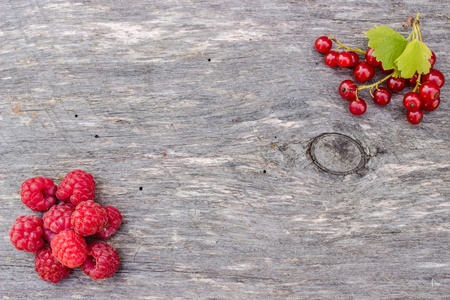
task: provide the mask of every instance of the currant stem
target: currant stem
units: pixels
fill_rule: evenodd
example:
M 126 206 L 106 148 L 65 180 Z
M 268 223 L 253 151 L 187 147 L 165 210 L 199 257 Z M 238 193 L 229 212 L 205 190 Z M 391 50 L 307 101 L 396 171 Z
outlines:
M 423 74 L 419 74 L 417 79 L 415 87 L 412 92 L 416 92 L 416 90 L 420 87 L 421 83 L 420 80 L 421 82 L 421 75 Z
M 357 52 L 364 54 L 366 53 L 366 52 L 358 48 L 351 48 L 347 46 L 346 46 L 338 41 L 333 35 L 330 35 L 329 38 L 330 39 L 337 43 L 339 46 L 336 50 L 341 48 L 345 48 L 347 50 Z
M 373 96 L 372 92 L 373 88 L 377 88 L 378 90 L 378 85 L 390 78 L 394 74 L 389 74 L 389 75 L 385 77 L 373 84 L 369 85 L 362 85 L 357 88 L 355 93 L 356 97 L 356 100 L 358 100 L 358 92 L 361 90 L 369 88 L 370 89 L 369 92 L 371 94 L 372 98 Z

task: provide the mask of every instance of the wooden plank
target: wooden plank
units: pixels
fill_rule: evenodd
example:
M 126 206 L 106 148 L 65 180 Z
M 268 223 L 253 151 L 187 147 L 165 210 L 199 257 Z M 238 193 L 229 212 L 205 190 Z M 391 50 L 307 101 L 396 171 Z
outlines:
M 441 89 L 442 105 L 434 112 L 426 114 L 423 123 L 415 127 L 407 123 L 401 101 L 404 92 L 396 94 L 388 107 L 377 108 L 363 91 L 369 109 L 363 117 L 352 117 L 336 88 L 342 80 L 351 78 L 351 70 L 326 67 L 312 45 L 318 36 L 332 34 L 346 44 L 366 48 L 365 31 L 375 24 L 385 24 L 406 34 L 400 23 L 420 10 L 424 39 L 437 56 L 436 68 L 449 75 L 449 50 L 446 40 L 449 30 L 449 1 L 229 1 L 0 1 L 0 155 L 0 186 L 2 205 L 0 212 L 0 294 L 3 299 L 117 298 L 150 299 L 196 298 L 205 299 L 447 299 L 450 293 L 449 214 L 449 177 L 448 84 Z M 20 184 L 29 177 L 46 176 L 59 182 L 64 174 L 77 168 L 92 172 L 98 184 L 96 202 L 115 206 L 121 210 L 125 220 L 118 233 L 107 241 L 119 251 L 122 261 L 119 271 L 106 281 L 93 282 L 79 268 L 57 286 L 41 281 L 33 269 L 34 256 L 14 249 L 6 234 L 17 216 L 34 214 L 19 201 Z M 313 139 L 325 133 L 341 133 L 360 144 L 365 154 L 364 166 L 346 176 L 326 173 L 314 164 L 308 150 Z M 332 159 L 350 164 L 355 160 L 345 156 L 353 145 L 333 142 L 321 158 L 337 153 Z

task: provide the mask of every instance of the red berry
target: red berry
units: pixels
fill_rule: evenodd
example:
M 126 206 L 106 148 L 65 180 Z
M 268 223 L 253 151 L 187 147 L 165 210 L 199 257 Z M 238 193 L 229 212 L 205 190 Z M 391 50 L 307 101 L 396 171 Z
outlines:
M 70 273 L 71 269 L 63 265 L 53 256 L 51 248 L 47 246 L 47 248 L 42 249 L 36 254 L 35 259 L 35 269 L 38 274 L 42 280 L 51 282 L 56 283 L 66 278 Z
M 356 92 L 357 86 L 355 82 L 351 80 L 345 80 L 340 84 L 339 89 L 339 93 L 344 99 L 348 100 L 352 100 L 356 99 Z
M 440 90 L 438 86 L 434 83 L 430 82 L 426 82 L 422 84 L 421 85 L 419 89 L 419 95 L 423 102 L 426 102 L 431 101 L 440 97 Z
M 374 49 L 370 48 L 369 47 L 365 54 L 365 60 L 370 64 L 374 66 L 378 66 L 381 65 L 381 61 L 380 63 L 373 55 L 373 53 Z
M 389 90 L 383 87 L 376 89 L 375 92 L 373 94 L 373 99 L 376 104 L 382 106 L 387 105 L 391 100 L 391 94 Z
M 49 243 L 50 244 L 52 239 L 58 234 L 54 232 L 45 226 L 45 222 L 42 227 L 43 231 L 43 236 L 42 234 L 43 239 Z
M 10 239 L 11 243 L 15 246 L 16 249 L 24 251 L 33 253 L 37 253 L 45 244 L 45 243 L 42 237 L 43 231 L 42 227 L 43 223 L 42 218 L 32 215 L 34 216 L 22 216 L 18 217 L 12 227 L 8 232 Z
M 398 77 L 391 77 L 389 78 L 388 79 L 386 83 L 387 87 L 387 88 L 393 92 L 398 92 L 402 91 L 405 87 L 406 86 L 406 82 L 404 78 Z
M 356 99 L 349 102 L 349 109 L 352 114 L 355 115 L 360 115 L 364 114 L 367 108 L 366 102 L 362 99 L 360 97 L 357 101 Z
M 324 60 L 325 64 L 331 67 L 333 67 L 337 66 L 337 61 L 338 53 L 335 51 L 330 51 L 324 56 Z
M 122 222 L 122 216 L 119 210 L 116 208 L 112 206 L 107 206 L 109 207 L 105 207 L 108 217 L 108 223 L 106 227 L 100 231 L 95 234 L 95 236 L 101 238 L 106 239 L 110 237 L 116 233 Z
M 71 226 L 74 231 L 79 234 L 83 236 L 89 236 L 94 234 L 100 231 L 107 225 L 108 221 L 108 216 L 106 211 L 103 206 L 91 200 L 89 200 L 80 203 L 75 209 L 71 216 Z
M 410 123 L 414 125 L 418 124 L 422 121 L 423 117 L 423 113 L 421 109 L 419 109 L 415 111 L 408 110 L 407 113 L 407 119 Z
M 421 106 L 421 109 L 428 112 L 434 111 L 439 105 L 440 103 L 440 98 L 435 99 L 430 101 L 423 102 Z
M 354 76 L 357 81 L 362 82 L 372 79 L 375 73 L 375 71 L 374 67 L 365 61 L 362 61 L 355 66 L 354 71 Z
M 69 201 L 76 206 L 81 202 L 89 200 L 94 200 L 95 196 L 94 192 L 96 185 L 92 175 L 88 173 L 81 170 L 74 170 L 74 171 L 67 173 L 63 180 L 59 183 L 57 192 L 56 193 L 57 198 L 63 201 Z
M 57 188 L 56 186 L 50 178 L 40 177 L 36 177 L 25 180 L 22 184 L 20 193 L 22 202 L 28 207 L 34 211 L 44 211 L 49 209 L 53 205 L 54 205 L 56 200 L 55 195 Z
M 76 207 L 70 203 L 60 203 L 60 204 L 52 206 L 43 216 L 44 225 L 55 233 L 59 233 L 60 231 L 67 230 L 71 229 L 70 224 L 71 220 L 71 216 Z
M 403 104 L 405 108 L 411 111 L 415 111 L 419 110 L 422 104 L 422 101 L 417 93 L 413 92 L 408 92 L 410 93 L 405 94 L 403 98 Z
M 348 53 L 350 54 L 351 58 L 351 63 L 350 67 L 352 67 L 356 66 L 359 62 L 359 57 L 357 53 L 353 51 L 349 51 Z
M 88 254 L 87 258 L 84 262 L 80 267 L 86 275 L 90 276 L 92 279 L 97 280 L 108 278 L 110 277 L 118 270 L 120 262 L 120 258 L 117 250 L 108 244 L 104 242 L 100 241 L 96 241 L 89 244 L 88 249 Z
M 56 259 L 62 264 L 70 268 L 74 268 L 80 266 L 86 260 L 87 254 L 87 245 L 84 238 L 72 230 L 65 230 L 67 231 L 62 231 L 55 236 L 51 242 L 51 246 L 52 252 Z
M 379 66 L 378 66 L 381 72 L 385 74 L 389 74 L 393 72 L 395 70 L 393 69 L 385 70 L 382 65 L 381 63 Z
M 406 83 L 411 86 L 415 86 L 417 82 L 418 77 L 418 73 L 416 72 L 411 78 L 407 79 L 406 78 Z
M 430 72 L 422 77 L 422 82 L 431 82 L 435 83 L 440 89 L 445 83 L 445 78 L 444 76 L 439 70 L 435 69 L 430 69 Z
M 322 53 L 327 53 L 331 50 L 332 46 L 332 42 L 329 38 L 325 36 L 320 36 L 315 42 L 315 46 L 316 50 Z
M 347 52 L 341 52 L 338 54 L 337 61 L 338 66 L 343 67 L 350 67 L 352 62 L 351 54 Z
M 436 61 L 436 56 L 434 52 L 432 50 L 431 54 L 432 52 L 432 55 L 430 59 L 429 58 L 429 62 L 431 63 L 431 68 L 433 67 Z

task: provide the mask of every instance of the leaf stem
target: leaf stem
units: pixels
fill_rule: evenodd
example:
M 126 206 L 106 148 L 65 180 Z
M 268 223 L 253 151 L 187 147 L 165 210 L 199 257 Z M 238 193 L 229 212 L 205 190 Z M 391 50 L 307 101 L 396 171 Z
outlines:
M 415 87 L 412 92 L 416 92 L 416 90 L 420 87 L 421 83 L 421 75 L 423 74 L 419 74 L 417 79 Z
M 347 50 L 357 52 L 364 54 L 367 52 L 357 48 L 351 48 L 341 43 L 332 35 L 330 35 L 329 38 L 330 39 L 337 43 L 340 46 L 336 49 L 343 48 L 345 48 Z

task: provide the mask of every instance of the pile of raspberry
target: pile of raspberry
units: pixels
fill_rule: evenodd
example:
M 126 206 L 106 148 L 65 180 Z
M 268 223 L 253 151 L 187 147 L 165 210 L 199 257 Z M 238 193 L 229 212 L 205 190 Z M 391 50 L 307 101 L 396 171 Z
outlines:
M 75 170 L 66 174 L 57 187 L 51 179 L 42 177 L 36 177 L 25 180 L 22 185 L 20 194 L 22 202 L 33 211 L 45 211 L 42 218 L 35 215 L 18 217 L 9 232 L 10 241 L 17 249 L 35 254 L 35 269 L 42 280 L 56 283 L 68 276 L 73 268 L 80 267 L 86 275 L 95 280 L 110 278 L 119 268 L 120 260 L 118 253 L 115 248 L 100 239 L 108 239 L 117 232 L 122 222 L 122 216 L 119 210 L 112 206 L 104 207 L 94 201 L 95 182 L 92 175 L 82 170 Z M 89 235 L 98 238 L 87 244 L 86 239 Z M 56 199 L 63 201 L 56 205 Z

